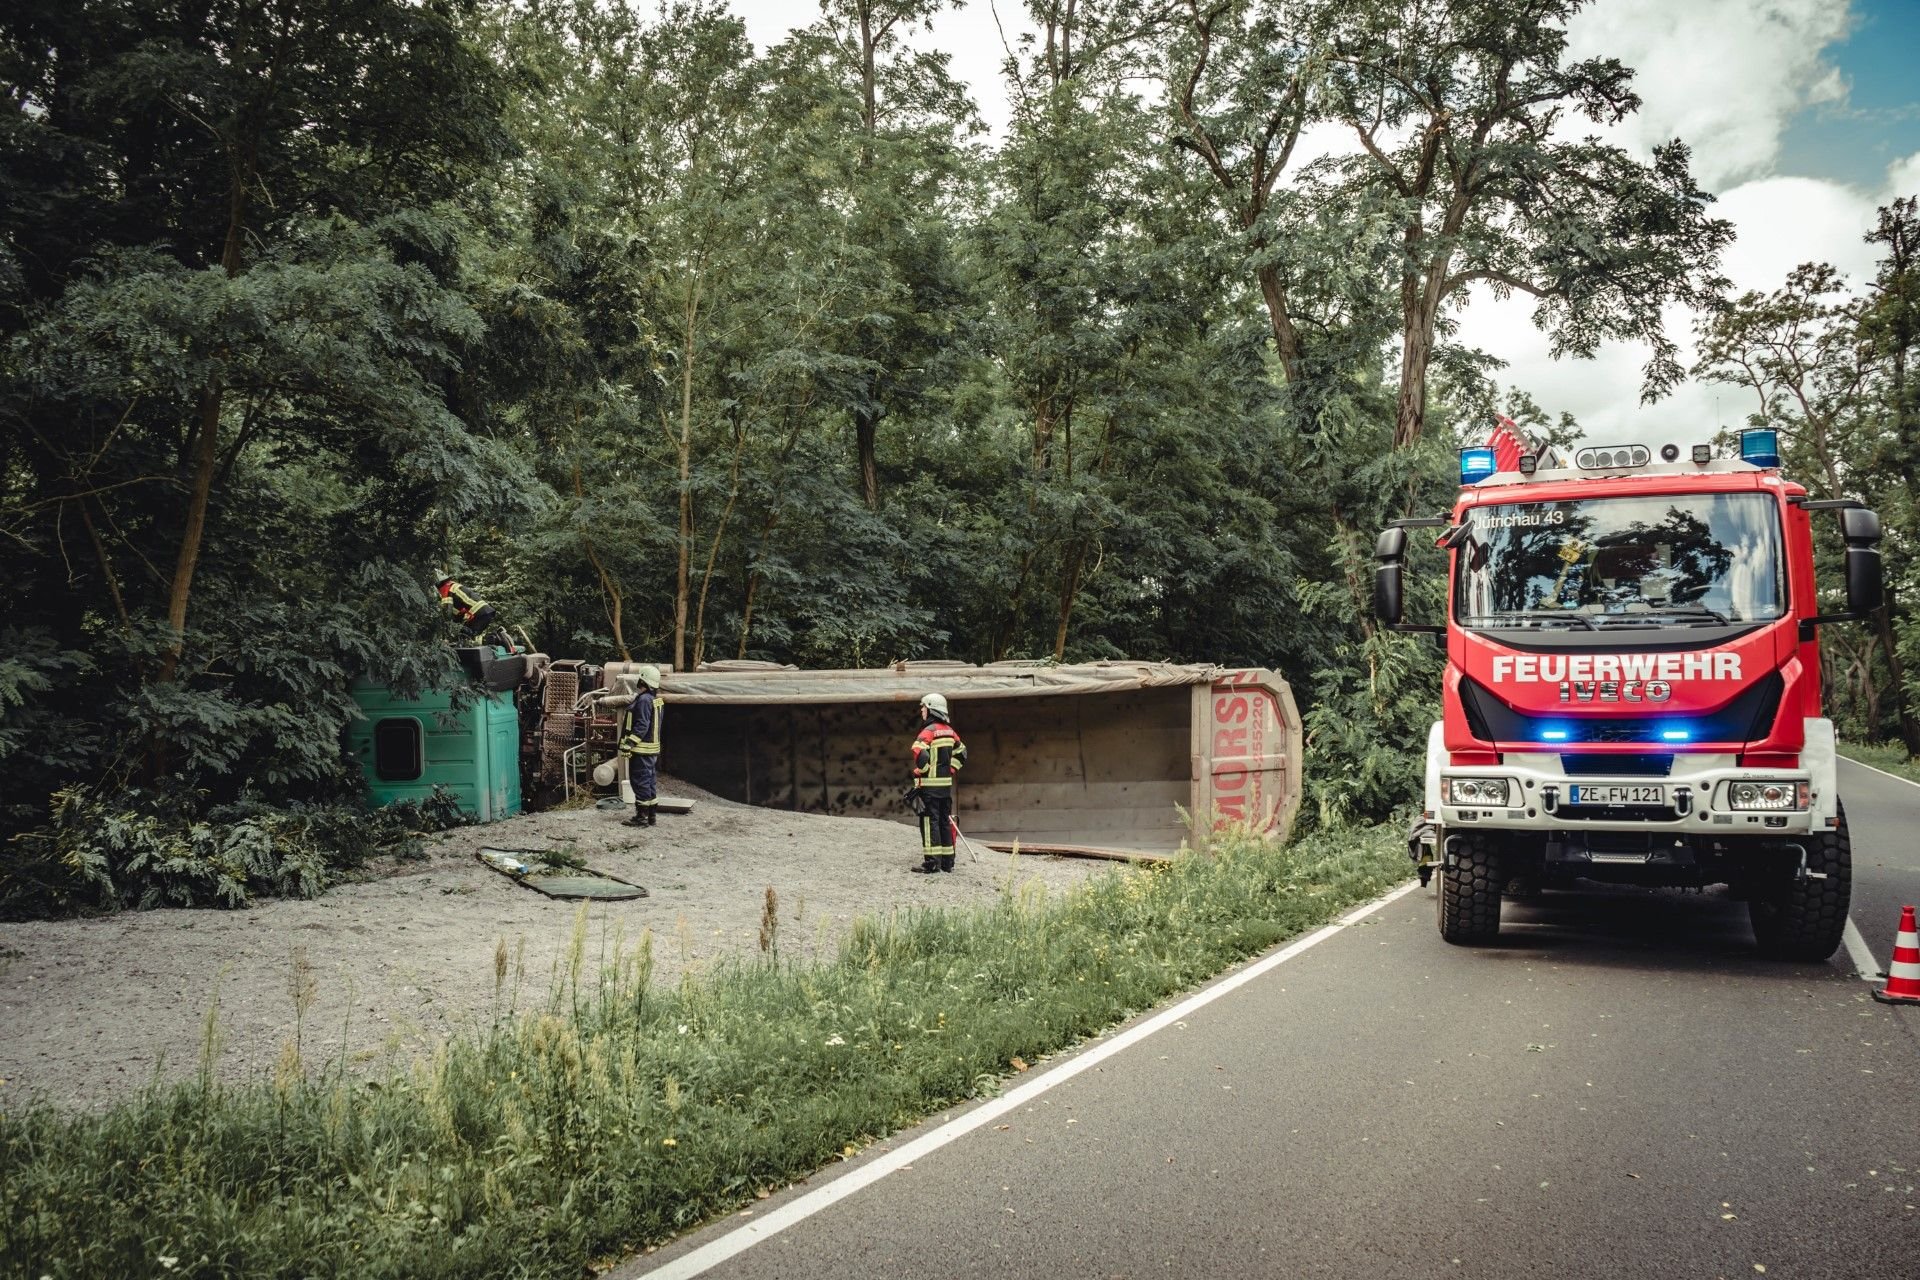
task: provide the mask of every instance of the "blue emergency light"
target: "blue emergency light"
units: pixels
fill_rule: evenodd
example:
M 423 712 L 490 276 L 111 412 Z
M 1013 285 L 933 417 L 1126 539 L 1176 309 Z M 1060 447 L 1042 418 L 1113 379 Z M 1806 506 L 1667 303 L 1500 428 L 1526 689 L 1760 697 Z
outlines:
M 1569 736 L 1569 731 L 1565 729 L 1544 729 L 1539 732 L 1542 739 L 1548 741 L 1566 741 Z
M 1497 467 L 1493 448 L 1463 448 L 1460 452 L 1460 481 L 1463 486 L 1475 484 L 1496 473 Z
M 1664 741 L 1675 742 L 1685 742 L 1690 740 L 1691 736 L 1690 731 L 1683 729 L 1668 729 L 1661 732 L 1661 737 Z
M 1741 431 L 1739 439 L 1739 455 L 1742 460 L 1759 467 L 1776 468 L 1781 465 L 1778 447 L 1777 431 L 1770 429 L 1750 429 Z

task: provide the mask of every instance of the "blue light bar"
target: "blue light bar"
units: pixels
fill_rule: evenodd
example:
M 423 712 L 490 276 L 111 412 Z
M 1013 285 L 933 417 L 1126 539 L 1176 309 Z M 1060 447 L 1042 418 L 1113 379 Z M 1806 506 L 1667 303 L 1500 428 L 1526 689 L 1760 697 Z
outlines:
M 1740 432 L 1739 453 L 1742 460 L 1759 467 L 1776 468 L 1781 465 L 1776 431 L 1769 429 L 1751 429 Z
M 1564 729 L 1545 729 L 1540 731 L 1540 736 L 1543 740 L 1552 741 L 1565 741 L 1568 737 L 1568 731 Z
M 1661 731 L 1661 738 L 1666 741 L 1677 742 L 1689 741 L 1691 736 L 1690 731 L 1682 729 L 1671 729 Z
M 1494 450 L 1490 448 L 1465 448 L 1460 451 L 1461 484 L 1464 486 L 1474 484 L 1494 474 L 1497 469 Z

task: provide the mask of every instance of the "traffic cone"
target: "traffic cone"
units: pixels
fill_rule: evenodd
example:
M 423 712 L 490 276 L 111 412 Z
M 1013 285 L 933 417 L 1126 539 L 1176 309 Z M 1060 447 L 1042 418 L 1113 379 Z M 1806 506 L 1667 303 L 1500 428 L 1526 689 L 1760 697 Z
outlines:
M 1916 929 L 1915 907 L 1907 904 L 1903 909 L 1888 971 L 1888 981 L 1885 987 L 1872 993 L 1875 999 L 1888 1003 L 1920 1005 L 1920 930 Z

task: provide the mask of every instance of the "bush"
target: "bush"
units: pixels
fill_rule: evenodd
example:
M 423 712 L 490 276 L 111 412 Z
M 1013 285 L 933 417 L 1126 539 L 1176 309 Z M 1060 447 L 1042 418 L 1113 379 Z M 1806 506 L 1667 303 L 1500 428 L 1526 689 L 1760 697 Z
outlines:
M 359 869 L 376 857 L 420 856 L 417 835 L 466 821 L 452 796 L 439 788 L 424 802 L 406 802 L 371 811 L 345 803 L 277 806 L 250 800 L 212 807 L 197 817 L 192 797 L 131 789 L 108 796 L 72 787 L 55 793 L 49 823 L 14 837 L 0 858 L 0 916 L 11 917 L 158 907 L 244 907 L 256 896 L 314 897 L 345 872 Z

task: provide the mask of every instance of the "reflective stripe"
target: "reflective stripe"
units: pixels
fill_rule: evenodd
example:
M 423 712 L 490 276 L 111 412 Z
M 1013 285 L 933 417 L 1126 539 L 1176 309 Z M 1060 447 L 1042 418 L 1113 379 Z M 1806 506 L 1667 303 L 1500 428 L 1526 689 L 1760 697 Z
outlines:
M 630 732 L 623 735 L 622 749 L 633 755 L 656 756 L 661 753 L 661 735 L 664 707 L 657 699 L 652 706 L 652 718 L 649 735 L 644 738 Z M 635 703 L 630 704 L 623 716 L 622 728 L 630 728 L 634 719 L 634 708 L 637 704 L 637 697 Z M 626 739 L 634 739 L 637 743 L 630 750 L 624 746 Z
M 915 782 L 916 786 L 924 788 L 939 787 L 950 787 L 954 784 L 952 777 L 916 777 Z

